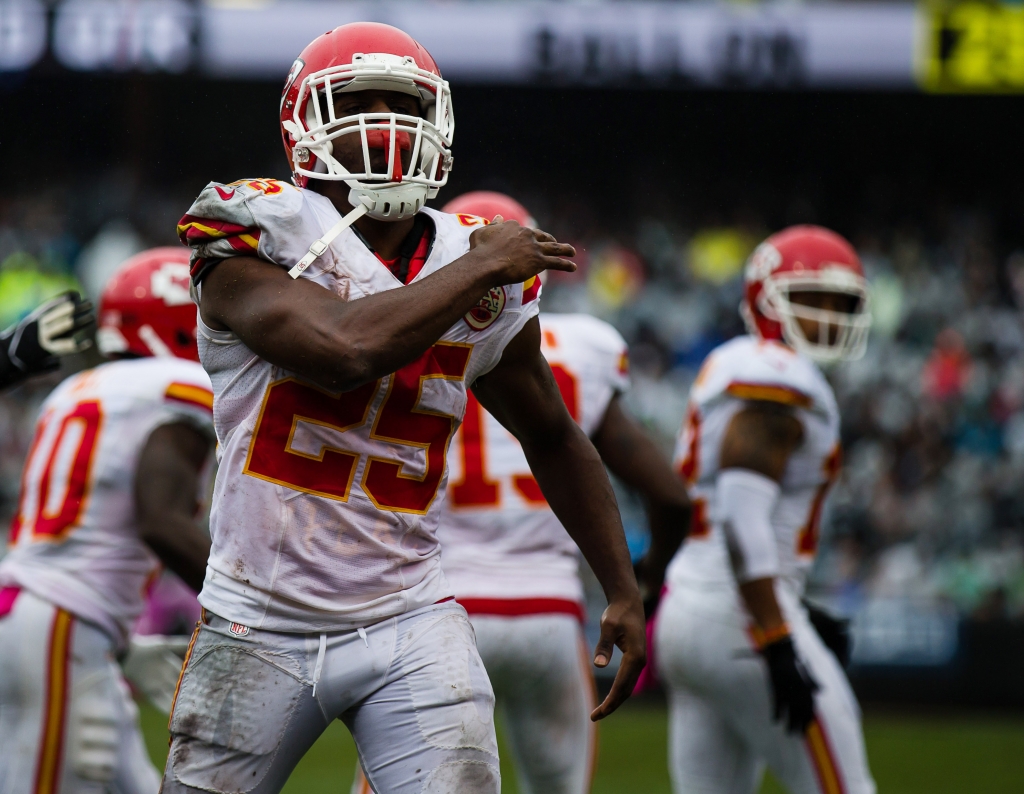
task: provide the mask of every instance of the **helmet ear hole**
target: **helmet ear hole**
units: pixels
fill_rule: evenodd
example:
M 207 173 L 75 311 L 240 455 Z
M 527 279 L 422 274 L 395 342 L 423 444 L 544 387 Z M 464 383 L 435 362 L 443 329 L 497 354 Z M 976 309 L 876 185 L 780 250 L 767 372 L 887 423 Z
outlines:
M 193 340 L 188 333 L 180 329 L 176 331 L 175 336 L 176 341 L 179 346 L 186 346 L 190 345 Z

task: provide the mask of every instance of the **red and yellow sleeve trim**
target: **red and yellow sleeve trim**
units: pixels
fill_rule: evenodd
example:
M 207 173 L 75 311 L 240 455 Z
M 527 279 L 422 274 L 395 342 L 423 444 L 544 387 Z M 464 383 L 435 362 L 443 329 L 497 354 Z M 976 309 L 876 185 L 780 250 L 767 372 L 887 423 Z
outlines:
M 71 614 L 58 608 L 55 612 L 51 627 L 46 674 L 46 697 L 39 753 L 36 769 L 35 780 L 32 790 L 35 794 L 57 794 L 61 786 L 61 773 L 69 691 L 71 642 L 74 619 Z
M 165 393 L 165 397 L 170 400 L 187 404 L 212 412 L 213 408 L 213 394 L 211 390 L 193 384 L 174 382 L 169 385 Z
M 258 227 L 248 227 L 219 220 L 203 218 L 186 214 L 177 224 L 177 231 L 180 241 L 185 245 L 190 246 L 224 239 L 234 249 L 244 253 L 257 251 L 261 232 Z
M 756 401 L 773 402 L 800 408 L 810 408 L 813 404 L 813 399 L 808 395 L 795 389 L 778 385 L 733 381 L 726 389 L 726 393 L 738 399 Z
M 535 275 L 528 280 L 523 285 L 523 291 L 522 304 L 525 305 L 538 298 L 541 288 L 541 281 L 539 276 Z

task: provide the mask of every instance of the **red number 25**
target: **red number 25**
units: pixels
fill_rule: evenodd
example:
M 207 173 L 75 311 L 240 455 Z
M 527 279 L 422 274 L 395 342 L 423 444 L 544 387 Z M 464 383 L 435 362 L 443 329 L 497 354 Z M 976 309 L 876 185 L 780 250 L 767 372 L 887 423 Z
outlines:
M 378 380 L 337 396 L 291 377 L 270 385 L 257 421 L 244 470 L 246 474 L 304 492 L 347 502 L 360 456 L 343 446 L 323 446 L 317 455 L 294 449 L 292 443 L 298 422 L 319 425 L 341 433 L 364 426 L 382 381 Z M 370 455 L 360 483 L 367 496 L 381 510 L 425 514 L 436 496 L 444 472 L 447 448 L 456 425 L 454 416 L 418 408 L 425 379 L 436 378 L 459 381 L 464 379 L 472 346 L 454 343 L 437 343 L 414 362 L 392 374 L 386 394 L 373 422 L 370 437 L 376 441 L 424 449 L 427 462 L 422 477 L 405 474 L 401 461 Z

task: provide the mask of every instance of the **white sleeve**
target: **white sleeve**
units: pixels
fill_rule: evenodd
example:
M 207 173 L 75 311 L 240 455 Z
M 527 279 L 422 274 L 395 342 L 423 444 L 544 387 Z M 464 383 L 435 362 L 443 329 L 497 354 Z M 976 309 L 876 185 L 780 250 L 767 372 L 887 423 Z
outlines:
M 721 471 L 717 477 L 716 498 L 717 515 L 725 531 L 737 578 L 740 583 L 780 575 L 780 563 L 775 535 L 771 525 L 771 514 L 780 492 L 779 484 L 764 475 L 745 469 L 734 468 Z

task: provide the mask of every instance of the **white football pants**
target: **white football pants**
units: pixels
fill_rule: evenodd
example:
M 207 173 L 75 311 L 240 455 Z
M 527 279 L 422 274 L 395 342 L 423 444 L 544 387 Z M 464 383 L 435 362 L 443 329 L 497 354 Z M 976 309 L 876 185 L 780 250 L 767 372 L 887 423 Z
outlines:
M 845 675 L 834 655 L 823 645 L 798 600 L 779 586 L 776 590 L 798 654 L 821 689 L 815 695 L 817 717 L 805 737 L 793 735 L 772 719 L 772 694 L 767 666 L 756 652 L 747 630 L 749 619 L 733 588 L 672 587 L 661 604 L 655 638 L 656 668 L 670 695 L 670 770 L 675 794 L 754 794 L 766 765 L 790 794 L 874 794 L 875 786 L 867 765 L 858 706 Z
M 588 653 L 581 626 L 575 616 L 555 614 L 511 617 L 476 615 L 471 617 L 480 654 L 492 684 L 508 735 L 521 791 L 525 794 L 585 794 L 589 792 L 596 754 L 597 727 L 588 716 L 596 705 L 596 695 Z
M 187 659 L 171 719 L 172 741 L 162 788 L 163 794 L 214 792 L 269 794 L 280 791 L 297 763 L 334 718 L 343 720 L 352 734 L 374 789 L 382 794 L 499 794 L 500 779 L 493 719 L 494 696 L 478 654 L 465 610 L 453 601 L 426 607 L 357 631 L 299 634 L 267 632 L 234 625 L 209 613 L 196 634 Z
M 0 794 L 157 794 L 160 776 L 149 760 L 138 726 L 138 712 L 113 654 L 113 643 L 102 631 L 22 589 L 10 613 L 0 619 Z
M 470 617 L 476 636 L 477 647 L 491 682 L 507 731 L 522 794 L 585 794 L 590 791 L 596 749 L 597 727 L 588 716 L 597 703 L 589 658 L 581 626 L 574 616 L 555 614 L 507 617 L 476 615 Z M 358 772 L 351 794 L 370 794 L 370 787 Z

